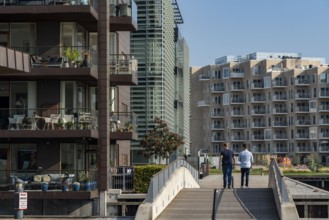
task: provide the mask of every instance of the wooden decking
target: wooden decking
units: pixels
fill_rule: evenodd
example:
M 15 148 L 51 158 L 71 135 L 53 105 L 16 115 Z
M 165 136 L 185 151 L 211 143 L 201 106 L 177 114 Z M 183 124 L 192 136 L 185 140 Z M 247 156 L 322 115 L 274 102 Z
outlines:
M 215 188 L 218 188 L 217 199 L 217 204 L 215 205 L 216 213 L 216 219 L 251 219 L 274 220 L 278 220 L 280 219 L 275 205 L 273 193 L 271 188 L 266 188 L 267 182 L 267 177 L 259 177 L 260 181 L 254 181 L 253 183 L 251 188 L 245 188 L 225 189 L 217 187 L 222 184 L 219 181 L 221 177 L 209 177 L 207 182 L 199 185 L 203 188 L 197 189 L 185 189 L 180 192 L 166 209 L 161 214 L 156 220 L 171 220 L 175 219 L 188 220 L 192 220 L 196 219 L 203 220 L 212 219 L 214 192 Z M 237 180 L 235 185 L 239 185 L 238 180 Z M 255 180 L 257 178 L 251 177 Z M 216 186 L 212 187 L 214 183 Z

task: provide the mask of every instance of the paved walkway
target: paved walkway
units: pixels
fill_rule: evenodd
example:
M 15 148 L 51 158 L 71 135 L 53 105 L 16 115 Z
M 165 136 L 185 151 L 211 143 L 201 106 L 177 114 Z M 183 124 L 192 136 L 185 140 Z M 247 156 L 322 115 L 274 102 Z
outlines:
M 222 188 L 223 186 L 223 175 L 209 175 L 199 180 L 199 181 L 200 188 L 211 188 L 213 189 L 218 188 Z M 268 175 L 260 176 L 262 175 L 250 175 L 249 178 L 249 188 L 267 188 L 268 186 Z M 233 173 L 234 181 L 234 187 L 236 188 L 240 188 L 240 184 L 241 174 L 239 173 Z

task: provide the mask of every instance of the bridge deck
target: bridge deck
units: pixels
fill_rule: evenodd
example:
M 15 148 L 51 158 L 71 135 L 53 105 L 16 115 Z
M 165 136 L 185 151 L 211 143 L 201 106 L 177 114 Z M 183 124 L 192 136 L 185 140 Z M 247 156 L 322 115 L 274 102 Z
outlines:
M 238 188 L 234 189 L 222 189 L 222 175 L 211 175 L 199 181 L 201 189 L 185 189 L 180 192 L 166 209 L 161 214 L 157 219 L 162 220 L 183 219 L 181 220 L 206 219 L 212 219 L 212 215 L 214 191 L 215 187 L 219 189 L 218 200 L 219 202 L 216 207 L 216 219 L 262 219 L 270 220 L 279 219 L 273 197 L 273 193 L 272 190 L 267 188 L 268 182 L 268 176 L 250 176 L 250 188 L 246 189 L 242 189 Z M 240 174 L 234 174 L 235 178 L 235 187 L 240 187 Z

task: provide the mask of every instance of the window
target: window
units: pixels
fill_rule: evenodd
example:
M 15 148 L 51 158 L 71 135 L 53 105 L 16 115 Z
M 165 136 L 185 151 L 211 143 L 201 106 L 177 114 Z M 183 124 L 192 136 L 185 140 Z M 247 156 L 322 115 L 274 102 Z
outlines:
M 271 88 L 271 81 L 270 77 L 264 77 L 264 88 Z
M 12 144 L 11 147 L 11 162 L 12 166 L 11 169 L 13 170 L 17 170 L 17 172 L 24 170 L 36 170 L 38 166 L 37 165 L 37 153 L 36 144 Z
M 224 94 L 223 97 L 223 105 L 229 105 L 229 94 Z
M 223 68 L 223 79 L 228 79 L 229 77 L 229 68 Z

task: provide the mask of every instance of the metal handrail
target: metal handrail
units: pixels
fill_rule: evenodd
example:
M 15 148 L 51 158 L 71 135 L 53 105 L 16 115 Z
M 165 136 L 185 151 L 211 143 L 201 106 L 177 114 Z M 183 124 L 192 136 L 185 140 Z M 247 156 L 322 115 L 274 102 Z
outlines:
M 154 175 L 150 183 L 146 200 L 144 201 L 149 202 L 153 202 L 156 197 L 160 192 L 177 168 L 184 167 L 188 169 L 195 180 L 198 182 L 198 171 L 190 164 L 186 161 L 182 159 L 177 159 L 166 167 Z

